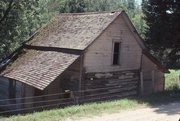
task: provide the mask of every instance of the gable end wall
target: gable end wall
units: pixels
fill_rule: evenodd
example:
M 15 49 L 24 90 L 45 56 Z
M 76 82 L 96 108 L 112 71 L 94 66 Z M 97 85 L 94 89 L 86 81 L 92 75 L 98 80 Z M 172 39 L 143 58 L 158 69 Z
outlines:
M 109 72 L 127 70 L 137 70 L 140 68 L 141 56 L 142 50 L 141 48 L 135 39 L 127 24 L 121 15 L 101 34 L 101 35 L 86 51 L 84 58 L 84 66 L 86 73 L 93 72 Z M 120 65 L 116 66 L 112 65 L 113 44 L 113 41 L 117 41 L 121 42 L 120 57 Z

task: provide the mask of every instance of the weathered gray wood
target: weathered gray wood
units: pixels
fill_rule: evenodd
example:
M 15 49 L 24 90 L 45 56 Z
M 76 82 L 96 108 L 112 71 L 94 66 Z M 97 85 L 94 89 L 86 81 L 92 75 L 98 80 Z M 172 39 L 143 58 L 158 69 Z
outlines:
M 99 96 L 108 95 L 113 96 L 111 95 L 116 95 L 116 97 L 121 97 L 125 92 L 127 97 L 128 93 L 130 96 L 132 91 L 134 93 L 132 94 L 137 94 L 138 90 L 138 81 L 140 80 L 138 75 L 138 71 L 136 70 L 132 70 L 134 71 L 119 71 L 104 73 L 105 72 L 101 73 L 100 72 L 96 73 L 87 73 L 85 74 L 85 78 L 83 86 L 85 87 L 85 90 L 93 89 L 95 91 L 91 91 L 84 93 L 84 97 L 85 96 L 96 94 L 96 95 L 99 94 Z
M 140 88 L 141 90 L 141 95 L 143 95 L 144 91 L 144 87 L 143 76 L 143 72 L 140 72 L 140 76 L 141 84 Z
M 164 87 L 164 72 L 163 72 L 160 70 L 159 69 L 156 64 L 151 61 L 147 56 L 143 54 L 142 59 L 142 70 L 143 74 L 144 86 L 144 94 L 148 94 L 153 92 L 162 91 L 163 91 Z M 147 80 L 151 80 L 151 84 L 149 85 L 149 82 L 145 81 Z M 154 70 L 154 72 L 151 71 Z M 147 82 L 148 84 L 146 84 Z M 153 81 L 155 82 L 152 82 Z
M 155 78 L 155 73 L 153 69 L 151 73 L 152 73 L 152 92 L 156 91 L 154 90 Z

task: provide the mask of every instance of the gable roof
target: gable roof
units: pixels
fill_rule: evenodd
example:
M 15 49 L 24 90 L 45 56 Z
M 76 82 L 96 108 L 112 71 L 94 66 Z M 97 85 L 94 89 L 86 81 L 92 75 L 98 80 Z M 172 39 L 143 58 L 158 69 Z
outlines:
M 55 17 L 44 27 L 33 36 L 30 41 L 29 40 L 26 44 L 34 46 L 41 46 L 50 47 L 65 48 L 76 49 L 83 50 L 95 40 L 97 36 L 101 34 L 103 30 L 105 30 L 111 22 L 112 23 L 117 17 L 117 16 L 121 14 L 121 10 L 116 12 L 108 12 L 88 13 L 64 14 L 60 14 L 60 15 Z
M 43 90 L 71 65 L 74 61 L 78 59 L 81 54 L 77 53 L 79 51 L 83 51 L 95 41 L 103 32 L 117 17 L 123 13 L 124 18 L 128 20 L 128 25 L 135 37 L 140 46 L 144 49 L 145 45 L 134 30 L 135 28 L 131 27 L 132 25 L 129 19 L 125 13 L 126 12 L 118 11 L 116 12 L 107 12 L 89 13 L 67 14 L 61 14 L 53 18 L 48 24 L 37 31 L 29 40 L 24 43 L 22 48 L 26 48 L 25 53 L 23 53 L 21 57 L 19 57 L 7 68 L 1 72 L 0 76 L 2 76 L 14 79 L 32 86 L 41 90 Z M 13 53 L 12 56 L 7 58 L 13 60 Z M 18 52 L 17 53 L 18 56 Z
M 78 58 L 79 58 L 80 54 L 74 54 L 77 52 L 86 48 L 106 29 L 121 13 L 121 10 L 116 12 L 81 13 L 75 14 L 61 14 L 53 18 L 48 24 L 37 31 L 27 42 L 23 43 L 23 48 L 27 49 L 25 53 L 23 53 L 21 57 L 19 57 L 9 66 L 1 72 L 0 76 L 14 79 L 27 84 L 36 88 L 43 90 L 52 82 L 63 72 Z M 14 57 L 10 57 L 7 59 L 11 59 Z M 72 53 L 73 50 L 75 53 Z M 18 52 L 17 53 L 18 56 Z

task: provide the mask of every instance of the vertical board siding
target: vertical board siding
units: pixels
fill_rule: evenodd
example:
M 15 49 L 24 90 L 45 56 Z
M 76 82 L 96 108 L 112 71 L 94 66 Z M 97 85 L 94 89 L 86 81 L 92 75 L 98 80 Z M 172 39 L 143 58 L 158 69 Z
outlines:
M 33 96 L 34 97 L 35 88 L 31 86 L 24 84 L 24 97 L 33 97 L 31 98 L 26 99 L 28 98 L 26 98 L 24 99 L 24 103 L 34 102 Z M 30 108 L 34 106 L 33 103 L 31 104 L 27 104 L 29 105 L 24 104 L 24 108 Z
M 135 39 L 132 32 L 131 32 L 123 18 L 120 15 L 104 32 L 87 50 L 85 54 L 84 61 L 84 66 L 87 73 L 90 72 L 106 72 L 111 71 L 130 70 L 138 69 L 140 68 L 141 52 L 142 50 Z M 113 40 L 121 42 L 120 57 L 120 65 L 118 66 L 114 66 L 112 65 L 113 49 Z
M 10 81 L 15 81 L 15 80 L 8 79 L 6 78 L 0 77 L 0 105 L 1 105 L 0 107 L 0 111 L 9 110 L 13 110 L 23 108 L 21 107 L 24 105 L 18 104 L 23 102 L 22 99 L 18 99 L 24 97 L 23 96 L 23 89 L 22 91 L 23 84 L 20 82 L 16 81 L 15 91 L 14 94 L 15 92 L 15 98 L 17 98 L 17 99 L 13 99 L 13 101 L 11 97 L 10 99 L 9 89 Z M 6 100 L 9 99 L 11 100 Z M 14 105 L 15 104 L 17 105 Z
M 145 88 L 144 92 L 145 91 L 144 93 L 146 94 L 154 92 L 163 91 L 164 79 L 164 73 L 157 68 L 157 65 L 152 62 L 147 56 L 143 54 L 142 61 L 142 68 L 144 84 L 144 90 Z M 152 71 L 154 71 L 154 90 L 152 90 Z

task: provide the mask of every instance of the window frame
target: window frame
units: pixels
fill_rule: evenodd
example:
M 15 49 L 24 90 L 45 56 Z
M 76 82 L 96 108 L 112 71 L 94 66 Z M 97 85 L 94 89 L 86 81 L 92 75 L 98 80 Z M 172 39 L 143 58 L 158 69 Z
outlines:
M 112 44 L 112 54 L 111 65 L 114 66 L 120 66 L 121 64 L 121 60 L 120 62 L 121 57 L 120 59 L 121 51 L 121 45 L 122 41 L 121 43 L 120 39 L 113 39 Z M 118 64 L 114 64 L 114 53 L 115 43 L 119 43 L 119 51 L 118 60 Z

